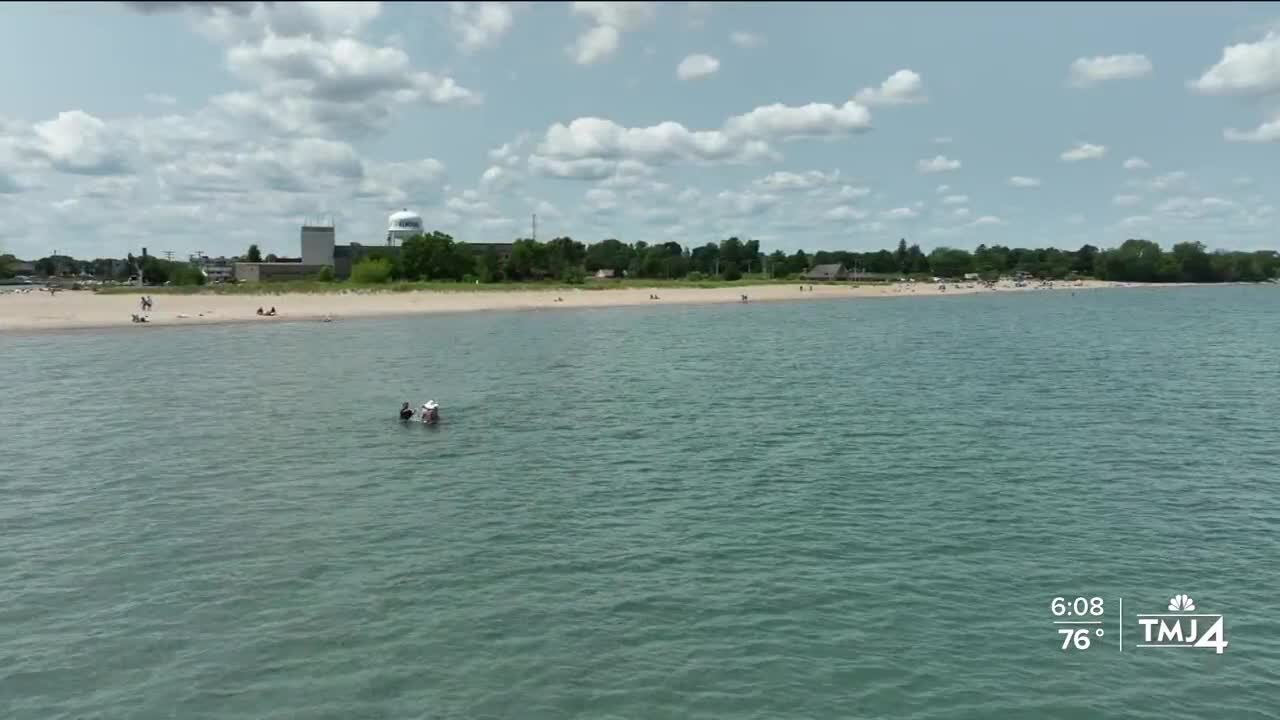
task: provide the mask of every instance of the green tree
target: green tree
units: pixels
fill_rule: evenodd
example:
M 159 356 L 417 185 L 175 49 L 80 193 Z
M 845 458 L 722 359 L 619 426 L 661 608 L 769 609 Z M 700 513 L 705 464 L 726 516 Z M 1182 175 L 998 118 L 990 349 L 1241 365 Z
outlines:
M 1074 255 L 1071 270 L 1076 273 L 1082 275 L 1091 274 L 1094 268 L 1096 257 L 1099 251 L 1096 247 L 1090 244 L 1084 244 Z
M 168 266 L 168 280 L 172 285 L 185 286 L 197 286 L 204 285 L 207 279 L 204 274 L 198 268 L 186 263 L 171 263 L 164 261 L 160 261 Z
M 351 277 L 354 282 L 364 284 L 375 284 L 386 283 L 392 278 L 393 270 L 393 263 L 386 257 L 368 257 L 356 263 L 352 269 Z
M 714 243 L 707 243 L 706 245 L 692 249 L 690 253 L 690 266 L 693 271 L 699 272 L 706 276 L 715 275 L 717 264 L 720 259 L 720 246 Z
M 1177 270 L 1177 279 L 1186 282 L 1204 283 L 1213 281 L 1214 275 L 1211 258 L 1201 243 L 1197 242 L 1184 242 L 1173 245 L 1171 256 L 1175 259 Z
M 251 244 L 246 255 L 246 261 L 252 263 L 258 263 L 262 262 L 262 256 L 257 244 Z
M 898 270 L 902 275 L 911 272 L 912 264 L 910 263 L 908 247 L 904 237 L 899 243 L 895 254 Z
M 482 282 L 487 283 L 497 282 L 502 279 L 502 273 L 501 260 L 495 249 L 491 247 L 476 257 L 474 261 L 476 270 L 476 274 Z
M 587 272 L 594 272 L 601 269 L 611 269 L 619 276 L 630 267 L 633 252 L 632 248 L 616 239 L 611 238 L 588 246 L 584 258 L 584 265 Z
M 918 244 L 912 244 L 909 248 L 907 254 L 908 272 L 913 273 L 920 274 L 929 272 L 929 265 L 928 258 L 922 251 Z
M 749 271 L 763 271 L 763 259 L 761 255 L 758 240 L 749 240 L 743 243 L 742 259 L 747 265 Z
M 555 238 L 545 244 L 546 252 L 547 269 L 552 276 L 563 278 L 570 269 L 582 267 L 588 249 L 581 243 L 566 236 Z
M 469 249 L 464 245 L 455 242 L 451 236 L 437 231 L 424 235 L 418 235 L 405 239 L 402 244 L 400 253 L 401 271 L 405 278 L 416 280 L 460 280 L 474 269 L 475 265 Z
M 742 273 L 736 261 L 721 261 L 721 278 L 727 281 L 735 281 L 741 279 Z
M 325 265 L 320 270 L 317 276 L 317 280 L 323 282 L 333 282 L 335 279 L 333 266 Z
M 730 272 L 736 274 L 735 280 L 741 277 L 741 269 L 745 264 L 745 252 L 743 244 L 737 237 L 730 237 L 720 243 L 719 253 L 720 273 L 725 279 L 729 279 Z
M 931 272 L 938 276 L 948 278 L 960 278 L 965 274 L 972 271 L 973 265 L 973 257 L 965 250 L 946 247 L 940 247 L 933 250 L 928 256 L 928 261 Z
M 548 275 L 547 248 L 541 243 L 532 239 L 518 239 L 513 244 L 511 254 L 506 267 L 506 273 L 509 279 L 518 280 L 541 280 Z
M 13 269 L 17 261 L 15 256 L 8 253 L 0 255 L 0 278 L 8 278 L 12 277 L 16 274 Z

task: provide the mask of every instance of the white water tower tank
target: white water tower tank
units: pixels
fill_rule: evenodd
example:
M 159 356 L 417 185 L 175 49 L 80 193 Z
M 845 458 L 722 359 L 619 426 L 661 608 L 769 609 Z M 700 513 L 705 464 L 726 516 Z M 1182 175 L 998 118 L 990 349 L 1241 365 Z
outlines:
M 390 214 L 388 223 L 387 238 L 388 244 L 398 244 L 407 238 L 418 235 L 423 234 L 423 227 L 421 215 L 406 209 Z

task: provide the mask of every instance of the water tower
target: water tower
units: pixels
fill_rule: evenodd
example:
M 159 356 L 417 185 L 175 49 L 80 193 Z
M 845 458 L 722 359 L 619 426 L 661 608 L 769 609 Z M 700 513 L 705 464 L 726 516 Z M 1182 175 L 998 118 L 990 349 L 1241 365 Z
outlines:
M 420 215 L 407 209 L 402 210 L 391 214 L 389 218 L 386 242 L 389 247 L 401 244 L 404 239 L 423 234 L 423 223 Z

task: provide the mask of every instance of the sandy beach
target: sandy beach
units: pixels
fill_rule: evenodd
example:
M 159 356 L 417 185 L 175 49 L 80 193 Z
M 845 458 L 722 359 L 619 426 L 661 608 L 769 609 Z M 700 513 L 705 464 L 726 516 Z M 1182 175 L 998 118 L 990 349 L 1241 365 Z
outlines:
M 62 291 L 54 294 L 31 287 L 17 293 L 15 288 L 0 288 L 0 332 L 122 327 L 144 328 L 242 322 L 337 321 L 352 318 L 494 310 L 544 310 L 662 304 L 740 303 L 744 293 L 751 302 L 797 301 L 823 299 L 949 296 L 988 293 L 1067 292 L 1108 287 L 1124 287 L 1123 283 L 1084 281 L 1055 283 L 1051 289 L 1032 283 L 1020 288 L 1008 282 L 989 289 L 979 285 L 940 286 L 917 283 L 885 285 L 812 285 L 800 291 L 800 284 L 690 288 L 571 289 L 422 291 L 400 292 L 349 291 L 331 293 L 258 295 L 205 293 L 189 295 L 152 294 L 153 309 L 144 313 L 148 321 L 144 326 L 132 322 L 131 315 L 140 313 L 139 300 L 145 289 L 135 294 L 96 294 L 90 291 Z M 260 308 L 278 310 L 275 317 L 260 317 L 255 312 Z

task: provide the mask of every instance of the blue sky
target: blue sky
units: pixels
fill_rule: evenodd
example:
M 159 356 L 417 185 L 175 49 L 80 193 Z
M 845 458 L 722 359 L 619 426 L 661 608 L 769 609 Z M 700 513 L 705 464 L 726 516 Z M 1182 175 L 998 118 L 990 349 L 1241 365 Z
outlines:
M 30 259 L 58 250 L 87 257 L 150 251 L 241 253 L 251 241 L 280 254 L 297 254 L 299 222 L 318 215 L 335 218 L 340 242 L 378 243 L 391 211 L 407 206 L 460 240 L 493 241 L 525 236 L 536 211 L 539 236 L 701 244 L 733 235 L 758 238 L 765 250 L 870 249 L 893 246 L 901 236 L 923 245 L 1113 246 L 1129 237 L 1244 249 L 1280 247 L 1275 227 L 1280 196 L 1280 5 L 1179 2 L 1175 4 L 499 3 L 204 3 L 8 4 L 0 35 L 0 250 Z

